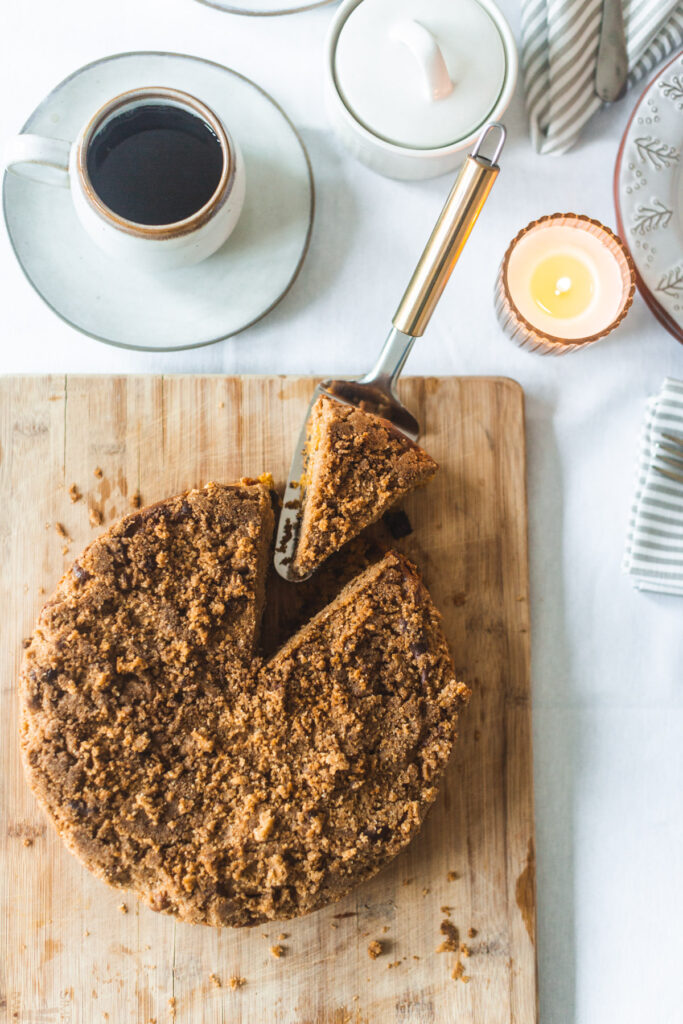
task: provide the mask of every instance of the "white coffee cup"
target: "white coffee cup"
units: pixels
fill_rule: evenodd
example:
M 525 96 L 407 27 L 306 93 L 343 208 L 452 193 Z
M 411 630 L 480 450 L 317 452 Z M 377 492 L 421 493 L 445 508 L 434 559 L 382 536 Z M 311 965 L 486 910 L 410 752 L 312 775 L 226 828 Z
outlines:
M 112 257 L 124 260 L 142 270 L 157 271 L 193 265 L 211 255 L 225 242 L 237 223 L 244 203 L 246 174 L 241 152 L 218 116 L 196 97 L 175 89 L 160 87 L 145 87 L 131 90 L 116 96 L 99 108 L 84 126 L 73 142 L 29 134 L 18 135 L 9 143 L 5 155 L 6 168 L 42 184 L 70 188 L 75 209 L 81 224 L 95 242 Z M 215 134 L 223 153 L 223 165 L 216 189 L 204 205 L 182 220 L 166 224 L 142 224 L 122 217 L 106 205 L 95 190 L 89 176 L 87 159 L 89 147 L 96 135 L 113 119 L 123 114 L 149 104 L 174 106 L 192 114 L 207 124 Z

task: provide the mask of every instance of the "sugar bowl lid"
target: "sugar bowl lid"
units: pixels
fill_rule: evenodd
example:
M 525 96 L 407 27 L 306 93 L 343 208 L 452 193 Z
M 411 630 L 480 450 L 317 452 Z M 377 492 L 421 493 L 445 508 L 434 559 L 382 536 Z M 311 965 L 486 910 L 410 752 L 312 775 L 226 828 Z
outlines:
M 468 137 L 486 121 L 499 100 L 509 71 L 506 49 L 490 0 L 379 0 L 361 0 L 350 11 L 338 33 L 333 64 L 336 87 L 351 115 L 372 133 L 393 144 L 414 149 L 434 149 L 452 145 Z

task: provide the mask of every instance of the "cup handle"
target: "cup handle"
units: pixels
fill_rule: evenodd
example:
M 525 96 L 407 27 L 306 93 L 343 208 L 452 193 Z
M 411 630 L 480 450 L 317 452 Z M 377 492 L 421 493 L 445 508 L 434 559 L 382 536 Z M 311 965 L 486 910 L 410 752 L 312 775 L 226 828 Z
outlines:
M 69 163 L 71 143 L 61 140 L 30 134 L 20 134 L 10 141 L 6 148 L 4 156 L 5 168 L 39 183 L 61 186 L 68 188 L 70 184 Z

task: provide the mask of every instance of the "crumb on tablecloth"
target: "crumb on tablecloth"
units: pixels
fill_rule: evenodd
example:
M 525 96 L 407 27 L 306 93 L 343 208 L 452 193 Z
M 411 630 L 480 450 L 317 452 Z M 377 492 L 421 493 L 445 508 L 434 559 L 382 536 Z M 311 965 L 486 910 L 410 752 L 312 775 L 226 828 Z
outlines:
M 377 940 L 374 940 L 369 943 L 368 948 L 368 955 L 371 959 L 375 960 L 382 954 L 383 950 L 383 946 L 381 942 Z

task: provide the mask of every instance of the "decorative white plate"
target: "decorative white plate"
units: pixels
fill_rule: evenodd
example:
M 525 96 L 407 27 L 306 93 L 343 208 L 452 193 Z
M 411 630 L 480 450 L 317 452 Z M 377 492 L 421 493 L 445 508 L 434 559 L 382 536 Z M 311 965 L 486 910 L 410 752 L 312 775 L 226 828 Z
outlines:
M 5 174 L 3 192 L 5 220 L 15 253 L 30 283 L 54 311 L 67 322 L 96 339 L 121 347 L 148 350 L 170 350 L 203 346 L 240 332 L 267 314 L 287 292 L 296 277 L 308 249 L 314 205 L 313 181 L 308 155 L 294 127 L 275 101 L 249 79 L 210 61 L 177 54 L 142 52 L 111 56 L 80 69 L 55 88 L 28 119 L 22 130 L 72 140 L 88 116 L 110 97 L 137 86 L 165 85 L 189 92 L 204 100 L 223 120 L 241 147 L 246 167 L 246 201 L 235 231 L 217 253 L 196 266 L 154 274 L 141 274 L 108 256 L 89 239 L 76 217 L 69 191 L 37 183 L 10 171 Z
M 617 158 L 614 183 L 615 203 L 619 233 L 629 248 L 636 267 L 638 287 L 645 300 L 659 320 L 679 341 L 683 342 L 683 53 L 678 55 L 661 70 L 645 89 L 628 123 Z
M 229 13 L 254 16 L 271 16 L 297 13 L 328 5 L 336 0 L 293 0 L 235 0 L 199 0 L 201 3 Z

